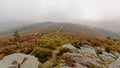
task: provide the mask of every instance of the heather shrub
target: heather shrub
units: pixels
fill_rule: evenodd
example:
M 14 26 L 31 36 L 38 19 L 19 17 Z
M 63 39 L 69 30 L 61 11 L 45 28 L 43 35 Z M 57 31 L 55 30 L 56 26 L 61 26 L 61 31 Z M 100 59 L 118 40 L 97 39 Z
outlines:
M 104 68 L 91 63 L 89 63 L 86 65 L 90 68 Z
M 52 56 L 52 50 L 50 49 L 38 47 L 36 47 L 32 53 L 33 55 L 37 57 L 39 61 L 43 63 L 49 60 Z
M 46 62 L 43 64 L 43 68 L 53 68 L 53 62 Z
M 51 49 L 53 50 L 57 48 L 56 47 L 60 46 L 64 44 L 69 43 L 68 39 L 65 38 L 65 37 L 57 35 L 52 35 L 54 36 L 50 35 L 52 36 L 44 36 L 40 39 L 38 41 L 38 46 Z
M 105 44 L 106 43 L 109 45 L 114 45 L 115 42 L 112 40 L 105 40 Z
M 37 45 L 35 43 L 29 42 L 24 42 L 18 45 L 20 46 L 18 47 L 22 48 L 29 47 L 29 48 L 33 48 Z
M 83 41 L 83 45 L 84 44 L 92 46 L 92 44 L 88 41 Z
M 16 37 L 16 39 L 20 38 L 19 32 L 16 30 L 13 35 L 15 39 Z
M 69 48 L 65 48 L 61 47 L 59 50 L 59 51 L 58 55 L 62 55 L 67 52 L 72 52 Z

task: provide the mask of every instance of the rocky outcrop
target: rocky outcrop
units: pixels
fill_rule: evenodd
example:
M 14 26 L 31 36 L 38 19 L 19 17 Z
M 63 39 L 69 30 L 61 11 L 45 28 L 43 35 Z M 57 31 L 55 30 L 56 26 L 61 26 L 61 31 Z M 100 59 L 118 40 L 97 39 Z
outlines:
M 74 60 L 74 62 L 76 66 L 76 68 L 89 68 L 88 64 L 89 66 L 91 64 L 97 67 L 99 67 L 106 68 L 105 64 L 104 64 L 97 54 L 94 48 L 90 46 L 86 45 L 83 46 L 81 46 L 80 49 L 78 49 L 76 47 L 76 49 L 78 52 L 79 53 L 64 53 L 63 56 L 66 57 L 70 57 L 73 62 Z M 70 68 L 68 67 L 64 66 L 66 67 L 60 67 L 63 68 Z M 72 48 L 70 49 L 74 49 L 75 51 L 75 48 Z M 70 46 L 72 47 L 72 45 Z M 69 48 L 69 47 L 68 46 L 68 48 Z
M 82 52 L 78 54 L 66 53 L 63 54 L 64 57 L 71 57 L 72 61 L 74 61 L 75 63 L 77 63 L 76 67 L 77 66 L 77 68 L 79 68 L 79 66 L 83 67 L 84 66 L 85 67 L 86 64 L 86 67 L 87 67 L 87 64 L 91 63 L 92 64 L 96 65 L 96 66 L 98 66 L 98 67 L 104 67 L 105 68 L 104 63 L 102 63 L 102 61 L 99 59 L 100 58 L 95 56 L 95 55 L 92 54 L 89 54 L 89 53 L 84 53 L 84 52 L 83 53 Z M 99 62 L 101 62 L 100 64 Z M 83 64 L 82 66 L 81 64 Z M 78 66 L 78 65 L 80 65 Z
M 33 56 L 27 55 L 20 53 L 14 53 L 16 54 L 12 54 L 5 57 L 0 61 L 0 68 L 38 68 L 39 64 L 39 62 L 37 58 Z
M 88 45 L 85 45 L 81 46 L 79 50 L 78 49 L 79 53 L 86 53 L 91 54 L 95 56 L 97 56 L 96 52 L 94 48 Z

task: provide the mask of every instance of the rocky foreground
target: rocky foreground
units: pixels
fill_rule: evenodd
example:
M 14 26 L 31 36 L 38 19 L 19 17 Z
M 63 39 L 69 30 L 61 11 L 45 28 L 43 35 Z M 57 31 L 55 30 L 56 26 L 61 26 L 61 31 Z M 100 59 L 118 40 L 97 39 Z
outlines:
M 63 48 L 70 49 L 63 52 L 62 53 L 62 54 L 55 56 L 55 58 L 44 63 L 46 63 L 46 65 L 45 65 L 37 60 L 39 59 L 31 55 L 21 54 L 23 53 L 17 53 L 6 56 L 0 61 L 0 68 L 120 68 L 120 55 L 118 52 L 110 53 L 109 53 L 103 50 L 105 49 L 101 47 L 92 47 L 88 45 L 83 45 L 79 47 L 76 47 L 71 44 L 66 44 L 62 45 L 59 49 L 59 47 L 55 50 L 54 51 L 54 55 L 59 52 L 61 47 Z M 55 67 L 56 66 L 51 63 L 55 62 L 58 63 L 59 61 L 59 65 Z M 56 61 L 57 59 L 58 61 L 58 62 Z M 61 60 L 58 60 L 59 59 Z

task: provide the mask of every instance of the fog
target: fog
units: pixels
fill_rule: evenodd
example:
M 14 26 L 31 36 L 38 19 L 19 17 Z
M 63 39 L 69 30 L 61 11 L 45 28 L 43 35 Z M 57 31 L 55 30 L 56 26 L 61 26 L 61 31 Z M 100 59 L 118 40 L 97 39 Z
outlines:
M 118 25 L 119 25 L 120 11 L 120 7 L 119 9 L 120 4 L 120 0 L 0 0 L 0 31 L 3 30 L 11 29 L 12 28 L 17 27 L 28 24 L 42 22 L 47 21 L 64 22 L 70 22 L 74 23 L 83 24 L 96 27 L 102 28 L 117 32 L 120 32 L 119 30 L 120 28 Z

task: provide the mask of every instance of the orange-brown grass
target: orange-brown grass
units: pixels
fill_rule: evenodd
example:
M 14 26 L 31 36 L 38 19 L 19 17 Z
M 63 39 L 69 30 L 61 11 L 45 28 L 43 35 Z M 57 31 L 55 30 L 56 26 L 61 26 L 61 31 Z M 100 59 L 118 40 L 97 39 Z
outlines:
M 64 33 L 60 32 L 50 32 L 52 33 L 39 34 L 35 34 L 33 33 L 25 35 L 19 35 L 21 36 L 17 41 L 14 37 L 2 39 L 0 41 L 0 54 L 3 54 L 8 55 L 13 53 L 20 52 L 24 53 L 29 54 L 34 48 L 39 46 L 40 47 L 51 49 L 53 50 L 57 48 L 56 47 L 60 46 L 67 43 L 71 43 L 71 44 L 75 42 L 79 43 L 81 42 L 85 44 L 87 44 L 94 47 L 98 46 L 100 47 L 104 47 L 106 49 L 108 48 L 112 50 L 120 52 L 120 46 L 119 48 L 120 42 L 118 39 L 117 41 L 115 40 L 110 39 L 110 40 L 103 38 L 99 38 L 87 36 L 86 35 L 84 36 L 85 35 L 79 36 L 81 35 L 67 33 L 63 32 Z

